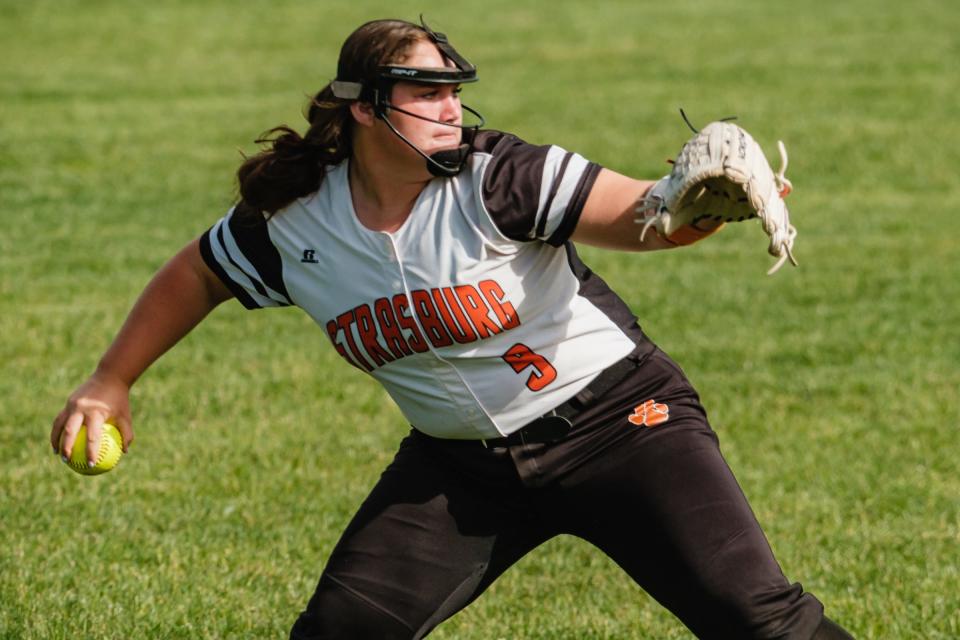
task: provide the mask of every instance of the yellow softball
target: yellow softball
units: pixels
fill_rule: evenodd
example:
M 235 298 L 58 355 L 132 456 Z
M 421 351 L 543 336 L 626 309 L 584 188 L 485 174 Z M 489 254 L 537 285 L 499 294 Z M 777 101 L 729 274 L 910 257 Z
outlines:
M 122 455 L 122 439 L 121 435 L 115 426 L 109 423 L 104 423 L 94 467 L 89 466 L 86 456 L 87 430 L 85 425 L 81 426 L 74 443 L 71 457 L 64 462 L 72 469 L 83 475 L 98 475 L 111 470 L 116 466 Z

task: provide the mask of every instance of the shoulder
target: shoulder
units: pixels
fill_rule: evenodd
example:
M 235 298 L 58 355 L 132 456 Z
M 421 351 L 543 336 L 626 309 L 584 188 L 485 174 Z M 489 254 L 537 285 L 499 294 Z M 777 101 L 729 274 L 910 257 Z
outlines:
M 543 171 L 552 149 L 560 149 L 552 145 L 537 145 L 529 143 L 514 134 L 492 130 L 482 130 L 475 135 L 471 145 L 471 152 L 486 157 L 484 176 L 484 186 L 489 189 L 498 182 L 506 179 L 539 177 Z
M 530 144 L 513 134 L 492 130 L 484 130 L 477 133 L 472 143 L 472 152 L 478 159 L 479 173 L 476 177 L 485 207 L 496 218 L 506 215 L 510 217 L 531 213 L 539 206 L 541 187 L 545 174 L 549 173 L 547 166 L 553 145 L 536 145 Z
M 553 144 L 532 144 L 513 134 L 494 130 L 482 130 L 475 135 L 471 145 L 471 152 L 482 157 L 482 185 L 485 197 L 501 190 L 515 191 L 524 188 L 524 182 L 535 191 L 546 182 L 564 178 L 568 167 L 573 164 L 572 168 L 575 174 L 591 164 L 578 154 Z
M 347 179 L 348 163 L 345 159 L 342 163 L 324 166 L 324 174 L 317 190 L 296 199 L 285 207 L 271 214 L 263 215 L 263 221 L 254 221 L 258 214 L 247 211 L 248 205 L 242 200 L 237 206 L 237 210 L 241 212 L 241 216 L 264 229 L 284 229 L 289 232 L 307 223 L 328 220 L 330 212 L 350 208 L 350 192 Z
M 482 169 L 479 177 L 480 193 L 484 207 L 503 234 L 512 239 L 525 241 L 540 239 L 557 245 L 566 240 L 578 217 L 584 201 L 592 186 L 600 167 L 578 155 L 555 145 L 533 145 L 513 134 L 492 130 L 482 130 L 475 135 L 471 145 L 472 152 L 478 156 Z
M 471 144 L 472 151 L 476 153 L 485 153 L 496 156 L 517 153 L 530 152 L 540 149 L 547 149 L 552 145 L 532 145 L 514 134 L 496 130 L 480 130 L 475 135 Z

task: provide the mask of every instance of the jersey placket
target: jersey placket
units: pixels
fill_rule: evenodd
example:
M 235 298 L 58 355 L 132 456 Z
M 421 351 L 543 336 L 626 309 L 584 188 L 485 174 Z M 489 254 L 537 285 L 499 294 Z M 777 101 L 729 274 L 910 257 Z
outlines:
M 442 385 L 448 396 L 460 411 L 465 423 L 473 427 L 481 437 L 490 437 L 490 428 L 500 435 L 500 431 L 456 366 L 441 356 L 427 337 L 427 333 L 413 305 L 413 298 L 404 267 L 400 247 L 395 237 L 388 233 L 383 233 L 385 240 L 383 246 L 386 257 L 384 267 L 394 291 L 402 291 L 407 298 L 411 310 L 410 314 L 424 338 L 431 356 L 430 366 L 438 383 Z

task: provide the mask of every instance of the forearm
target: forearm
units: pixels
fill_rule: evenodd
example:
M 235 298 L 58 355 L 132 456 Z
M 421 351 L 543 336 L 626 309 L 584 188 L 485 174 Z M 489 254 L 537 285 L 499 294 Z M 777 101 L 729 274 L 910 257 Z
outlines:
M 572 237 L 574 241 L 599 247 L 632 251 L 647 251 L 672 248 L 692 243 L 717 231 L 723 224 L 710 220 L 703 220 L 698 228 L 685 228 L 667 238 L 651 229 L 641 237 L 643 218 L 638 209 L 656 183 L 648 180 L 638 180 L 604 169 L 598 177 L 586 202 L 576 229 Z
M 637 251 L 662 249 L 670 246 L 655 234 L 649 234 L 641 244 L 639 238 L 641 227 L 635 223 L 635 210 L 640 199 L 654 185 L 652 181 L 635 180 L 605 169 L 599 175 L 581 213 L 580 219 L 572 237 L 573 241 L 603 248 Z
M 197 241 L 193 241 L 175 256 L 155 275 L 135 304 L 115 339 L 102 358 L 97 368 L 97 375 L 110 377 L 123 382 L 128 386 L 132 385 L 151 364 L 186 335 L 215 307 L 231 295 L 202 262 Z

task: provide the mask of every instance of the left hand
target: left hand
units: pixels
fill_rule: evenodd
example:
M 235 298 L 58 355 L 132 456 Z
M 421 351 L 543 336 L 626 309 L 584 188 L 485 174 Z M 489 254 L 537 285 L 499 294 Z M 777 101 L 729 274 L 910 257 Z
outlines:
M 745 130 L 729 122 L 714 122 L 705 127 L 683 146 L 670 174 L 656 183 L 637 208 L 638 221 L 644 224 L 641 240 L 651 226 L 664 238 L 673 240 L 674 234 L 686 227 L 693 227 L 694 233 L 707 234 L 720 227 L 715 225 L 712 230 L 706 225 L 744 220 L 758 217 L 770 239 L 768 252 L 779 259 L 767 273 L 772 274 L 788 259 L 796 266 L 792 250 L 797 231 L 790 222 L 784 199 L 793 187 L 784 174 L 787 164 L 786 150 L 782 142 L 778 143 L 782 165 L 780 171 L 775 174 L 759 146 Z

